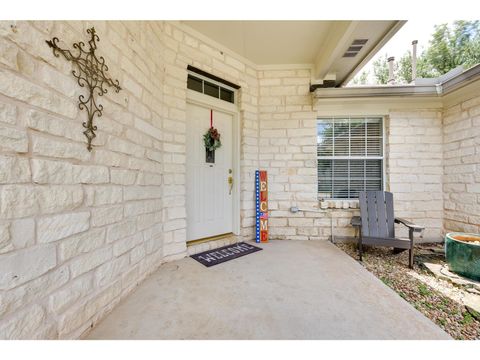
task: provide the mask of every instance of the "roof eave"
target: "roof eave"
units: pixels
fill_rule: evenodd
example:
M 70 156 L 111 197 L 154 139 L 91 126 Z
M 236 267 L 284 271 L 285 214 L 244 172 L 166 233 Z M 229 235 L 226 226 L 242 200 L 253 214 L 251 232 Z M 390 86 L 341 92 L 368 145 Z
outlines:
M 313 96 L 318 99 L 339 98 L 392 97 L 407 96 L 422 97 L 443 96 L 467 85 L 472 82 L 480 79 L 480 64 L 478 64 L 443 83 L 434 85 L 416 85 L 412 84 L 404 85 L 389 85 L 367 86 L 352 87 L 332 88 L 318 88 L 313 92 Z
M 386 33 L 377 43 L 363 58 L 339 83 L 339 86 L 343 87 L 374 57 L 393 36 L 408 22 L 405 20 L 398 20 L 393 25 Z
M 370 86 L 366 87 L 332 88 L 319 88 L 314 91 L 314 98 L 352 98 L 375 97 L 407 96 L 438 96 L 437 87 L 435 86 L 424 86 L 406 85 L 404 86 Z

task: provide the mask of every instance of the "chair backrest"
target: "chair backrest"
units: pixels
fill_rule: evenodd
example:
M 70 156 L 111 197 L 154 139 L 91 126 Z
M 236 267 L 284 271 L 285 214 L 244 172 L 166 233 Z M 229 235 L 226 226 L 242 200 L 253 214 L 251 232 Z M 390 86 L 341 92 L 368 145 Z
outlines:
M 394 217 L 393 196 L 391 192 L 375 191 L 363 191 L 359 193 L 359 198 L 362 226 L 362 237 L 387 238 L 395 238 L 394 227 Z

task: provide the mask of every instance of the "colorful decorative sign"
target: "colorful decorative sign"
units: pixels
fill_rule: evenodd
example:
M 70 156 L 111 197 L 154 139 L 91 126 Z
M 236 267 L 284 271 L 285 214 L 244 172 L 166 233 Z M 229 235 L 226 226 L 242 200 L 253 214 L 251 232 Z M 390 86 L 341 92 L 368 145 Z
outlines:
M 256 170 L 255 174 L 256 196 L 256 243 L 261 243 L 268 242 L 268 189 L 267 172 L 263 170 Z

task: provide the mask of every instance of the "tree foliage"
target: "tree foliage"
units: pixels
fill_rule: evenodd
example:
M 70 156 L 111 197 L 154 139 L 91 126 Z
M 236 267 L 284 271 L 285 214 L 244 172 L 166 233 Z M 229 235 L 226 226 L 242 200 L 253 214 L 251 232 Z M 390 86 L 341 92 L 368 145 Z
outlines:
M 388 60 L 387 54 L 385 54 L 383 58 L 380 58 L 373 62 L 373 70 L 375 78 L 379 84 L 386 84 L 388 81 L 389 75 Z
M 480 63 L 480 21 L 455 21 L 450 24 L 443 24 L 435 25 L 433 33 L 426 49 L 417 58 L 417 77 L 422 78 L 438 77 L 461 65 L 466 69 L 476 64 Z M 394 70 L 396 81 L 398 83 L 410 83 L 412 80 L 411 57 L 411 52 L 407 51 L 396 63 Z M 388 80 L 388 70 L 387 55 L 373 62 L 373 72 L 375 80 L 377 84 L 386 84 Z
M 425 56 L 432 72 L 441 75 L 460 65 L 468 68 L 480 62 L 480 28 L 480 21 L 455 21 L 451 27 L 446 24 L 436 25 L 434 32 L 430 41 L 430 45 L 426 51 Z
M 398 70 L 396 75 L 396 79 L 400 79 L 406 83 L 410 83 L 412 80 L 412 55 L 410 51 L 408 51 L 399 59 L 398 64 Z
M 356 75 L 352 81 L 354 85 L 367 85 L 369 80 L 370 72 L 366 70 L 363 70 L 357 77 Z

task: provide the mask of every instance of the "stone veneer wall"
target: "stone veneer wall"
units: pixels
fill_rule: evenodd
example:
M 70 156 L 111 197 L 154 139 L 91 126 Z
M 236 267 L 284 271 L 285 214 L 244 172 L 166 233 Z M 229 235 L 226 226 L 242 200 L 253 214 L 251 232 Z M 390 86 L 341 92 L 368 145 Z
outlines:
M 479 93 L 473 91 L 465 99 L 445 109 L 443 116 L 444 153 L 444 169 L 443 184 L 445 213 L 444 214 L 444 226 L 445 232 L 455 231 L 480 233 L 480 96 L 473 96 Z
M 259 132 L 259 166 L 263 169 L 268 171 L 269 191 L 269 215 L 270 237 L 274 239 L 290 239 L 295 240 L 318 239 L 322 236 L 319 220 L 313 218 L 318 215 L 311 213 L 299 213 L 294 215 L 288 210 L 294 205 L 305 208 L 318 208 L 317 193 L 316 134 L 316 117 L 312 109 L 312 99 L 309 89 L 311 74 L 309 69 L 296 69 L 259 71 L 259 85 L 260 89 L 259 112 L 260 127 Z
M 240 101 L 242 142 L 241 164 L 242 168 L 242 235 L 252 237 L 254 220 L 253 171 L 257 166 L 257 141 L 258 133 L 257 110 L 258 83 L 255 70 L 233 57 L 184 32 L 179 24 L 162 22 L 1 22 L 0 27 L 0 338 L 76 338 L 86 331 L 111 309 L 143 279 L 163 262 L 186 255 L 185 167 L 186 85 L 188 63 L 241 85 Z M 86 149 L 82 126 L 86 113 L 78 109 L 77 98 L 82 93 L 71 74 L 72 66 L 63 57 L 55 58 L 44 40 L 59 37 L 63 46 L 71 47 L 72 43 L 87 40 L 86 28 L 94 25 L 100 38 L 97 54 L 105 57 L 111 77 L 119 80 L 123 90 L 118 94 L 112 91 L 98 100 L 104 105 L 104 116 L 97 121 L 98 131 L 91 154 Z
M 443 171 L 442 165 L 443 159 L 442 113 L 438 110 L 419 110 L 399 111 L 391 110 L 387 119 L 386 169 L 387 189 L 394 194 L 395 212 L 396 216 L 408 219 L 425 226 L 425 230 L 423 234 L 424 240 L 440 240 L 442 235 L 443 207 L 442 179 Z M 396 225 L 396 236 L 408 236 L 408 230 L 403 225 Z

